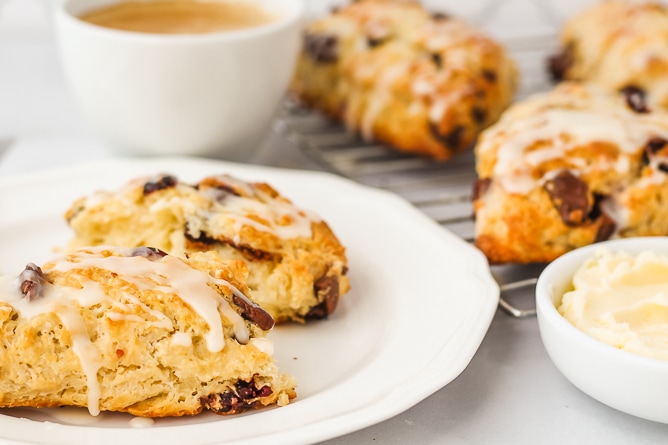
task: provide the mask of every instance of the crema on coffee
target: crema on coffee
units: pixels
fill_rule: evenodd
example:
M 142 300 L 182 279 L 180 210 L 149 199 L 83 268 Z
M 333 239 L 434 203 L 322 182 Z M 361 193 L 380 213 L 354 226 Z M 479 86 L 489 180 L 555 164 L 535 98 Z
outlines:
M 223 0 L 151 0 L 147 1 L 129 0 L 92 10 L 81 15 L 80 19 L 86 22 L 104 27 L 120 30 L 145 33 L 168 34 L 202 34 L 229 31 L 260 26 L 274 21 L 276 17 L 251 2 Z

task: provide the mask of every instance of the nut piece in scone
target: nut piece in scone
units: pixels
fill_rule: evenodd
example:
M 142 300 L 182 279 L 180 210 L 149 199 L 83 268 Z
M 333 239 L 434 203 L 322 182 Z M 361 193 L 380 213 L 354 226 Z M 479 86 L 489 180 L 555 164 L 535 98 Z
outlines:
M 48 407 L 67 406 L 86 407 L 95 416 L 101 411 L 127 412 L 137 416 L 155 417 L 193 415 L 207 409 L 219 414 L 232 414 L 269 405 L 285 405 L 296 395 L 294 378 L 278 370 L 273 358 L 273 345 L 264 335 L 273 325 L 272 318 L 253 301 L 244 282 L 247 272 L 245 264 L 239 260 L 224 261 L 214 252 L 194 254 L 186 261 L 152 248 L 125 249 L 100 246 L 78 250 L 39 266 L 30 263 L 20 275 L 0 277 L 0 398 L 0 407 Z

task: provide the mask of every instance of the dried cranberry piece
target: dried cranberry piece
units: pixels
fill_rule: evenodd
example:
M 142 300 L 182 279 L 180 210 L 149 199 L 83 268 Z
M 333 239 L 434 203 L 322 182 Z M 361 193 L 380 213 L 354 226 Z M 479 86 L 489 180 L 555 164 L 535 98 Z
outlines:
M 629 85 L 621 89 L 620 92 L 624 95 L 627 105 L 637 113 L 647 113 L 651 110 L 647 107 L 646 98 L 646 94 L 645 90 L 637 86 L 633 85 Z
M 549 195 L 553 204 L 558 211 L 563 222 L 569 226 L 576 226 L 582 224 L 587 220 L 590 208 L 590 201 L 588 187 L 586 183 L 568 170 L 563 170 L 555 177 L 545 183 L 544 188 Z
M 305 54 L 318 63 L 334 63 L 338 60 L 339 44 L 337 36 L 328 34 L 319 34 L 310 32 L 306 32 L 303 37 L 303 47 Z
M 146 183 L 143 188 L 143 193 L 145 196 L 157 191 L 165 189 L 176 186 L 178 181 L 174 176 L 168 175 L 164 175 Z
M 207 408 L 217 414 L 225 415 L 226 414 L 234 414 L 245 411 L 252 407 L 258 398 L 267 397 L 273 393 L 272 389 L 268 386 L 264 386 L 259 389 L 256 388 L 254 380 L 250 382 L 240 380 L 236 382 L 234 388 L 230 389 L 223 393 L 211 394 L 200 399 L 200 402 Z
M 158 261 L 163 257 L 167 256 L 167 253 L 157 248 L 144 246 L 135 248 L 131 253 L 131 256 L 139 256 L 144 257 L 152 261 Z
M 263 386 L 263 387 L 257 390 L 256 393 L 256 397 L 261 398 L 270 396 L 270 395 L 274 393 L 270 386 Z
M 28 301 L 32 301 L 42 296 L 44 283 L 47 281 L 45 276 L 41 268 L 33 263 L 28 263 L 19 276 L 20 286 L 20 291 Z

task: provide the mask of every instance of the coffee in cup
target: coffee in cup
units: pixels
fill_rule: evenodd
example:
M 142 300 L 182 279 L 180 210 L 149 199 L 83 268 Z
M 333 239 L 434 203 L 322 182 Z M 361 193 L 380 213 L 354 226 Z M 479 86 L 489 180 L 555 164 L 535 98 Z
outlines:
M 305 0 L 59 0 L 54 8 L 57 40 L 62 67 L 71 89 L 91 124 L 110 146 L 124 153 L 135 155 L 187 155 L 208 156 L 232 160 L 247 160 L 265 139 L 291 78 L 299 49 Z M 249 11 L 261 11 L 260 17 L 269 22 L 229 30 L 198 33 L 179 31 L 167 33 L 145 27 L 130 31 L 113 28 L 110 24 L 124 22 L 118 15 L 119 11 L 130 10 L 132 16 L 146 19 L 139 6 L 168 12 L 181 5 L 192 6 L 208 8 L 235 8 L 237 19 Z M 105 11 L 118 18 L 97 25 L 85 19 L 103 15 Z
M 252 3 L 228 1 L 166 0 L 152 1 L 142 1 L 132 0 L 105 6 L 86 12 L 79 17 L 83 21 L 96 25 L 118 30 L 160 34 L 200 34 L 235 30 L 260 26 L 271 22 L 278 18 Z

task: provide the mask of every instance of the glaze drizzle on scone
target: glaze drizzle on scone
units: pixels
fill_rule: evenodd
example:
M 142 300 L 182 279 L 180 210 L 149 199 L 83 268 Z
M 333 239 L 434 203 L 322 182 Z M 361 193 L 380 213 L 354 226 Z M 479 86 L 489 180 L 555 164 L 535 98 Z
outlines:
M 76 251 L 40 267 L 41 291 L 29 298 L 24 291 L 26 281 L 34 282 L 34 265 L 28 265 L 29 274 L 0 278 L 0 339 L 6 348 L 1 352 L 3 383 L 0 392 L 0 406 L 87 406 L 91 414 L 96 415 L 102 410 L 127 411 L 140 416 L 170 416 L 197 413 L 207 406 L 206 399 L 227 392 L 236 387 L 254 385 L 261 390 L 245 408 L 273 403 L 285 404 L 295 394 L 292 378 L 277 372 L 271 359 L 272 349 L 263 336 L 272 319 L 245 294 L 249 291 L 241 280 L 246 272 L 244 263 L 237 261 L 223 262 L 215 253 L 195 254 L 187 261 L 168 255 L 155 254 L 155 249 L 129 249 L 102 246 Z M 178 364 L 178 355 L 186 352 Z
M 668 195 L 668 182 L 662 166 L 666 161 L 665 147 L 668 140 L 668 114 L 660 110 L 640 111 L 620 93 L 614 93 L 593 84 L 563 83 L 551 92 L 534 96 L 510 108 L 495 125 L 483 133 L 476 147 L 478 182 L 474 200 L 476 219 L 476 243 L 493 263 L 548 261 L 574 248 L 614 236 L 668 235 L 668 211 L 662 203 Z
M 312 212 L 298 208 L 267 184 L 246 182 L 228 175 L 206 177 L 194 186 L 179 181 L 171 175 L 160 175 L 150 178 L 138 178 L 115 193 L 99 192 L 75 202 L 66 216 L 76 235 L 72 247 L 101 244 L 131 247 L 150 245 L 184 258 L 194 252 L 212 250 L 227 258 L 244 259 L 248 264 L 250 272 L 248 280 L 254 299 L 279 322 L 290 320 L 301 321 L 326 317 L 334 311 L 340 296 L 349 291 L 345 250 L 325 222 Z M 336 281 L 325 290 L 319 284 L 325 280 Z
M 611 90 L 623 92 L 629 101 L 637 105 L 636 110 L 649 110 L 656 106 L 668 109 L 668 47 L 665 43 L 668 39 L 668 7 L 657 1 L 641 1 L 610 0 L 598 2 L 579 13 L 566 22 L 560 37 L 562 50 L 548 61 L 548 67 L 555 80 L 576 80 L 593 82 Z
M 495 121 L 501 111 L 510 103 L 515 91 L 516 75 L 514 64 L 501 46 L 463 21 L 443 14 L 431 14 L 415 2 L 388 0 L 359 0 L 336 10 L 332 14 L 310 24 L 304 32 L 303 48 L 291 89 L 301 101 L 344 123 L 365 138 L 383 141 L 404 152 L 445 159 L 469 147 L 480 130 Z

